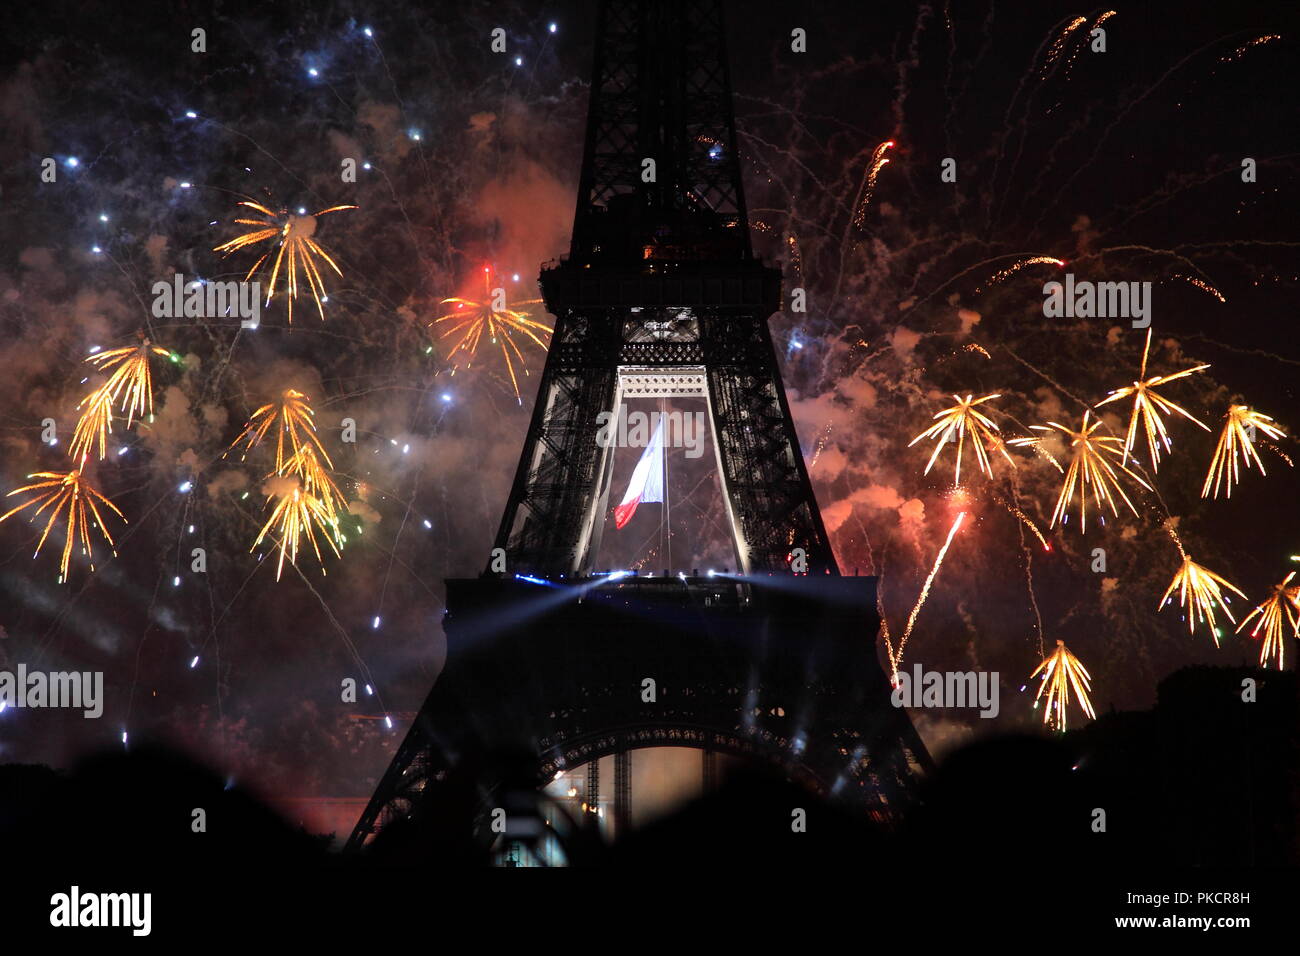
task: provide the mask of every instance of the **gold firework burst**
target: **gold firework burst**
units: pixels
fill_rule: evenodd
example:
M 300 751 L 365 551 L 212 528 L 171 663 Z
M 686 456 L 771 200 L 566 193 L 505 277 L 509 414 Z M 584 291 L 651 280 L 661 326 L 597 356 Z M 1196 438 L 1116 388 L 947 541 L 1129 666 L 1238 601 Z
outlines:
M 1276 666 L 1280 671 L 1284 666 L 1285 631 L 1289 627 L 1294 637 L 1300 638 L 1300 585 L 1290 585 L 1296 574 L 1293 570 L 1280 583 L 1272 586 L 1268 597 L 1245 617 L 1237 629 L 1238 634 L 1254 619 L 1259 618 L 1250 633 L 1251 638 L 1258 638 L 1263 631 L 1260 659 L 1260 667 L 1267 667 L 1269 659 L 1276 659 Z
M 1176 589 L 1179 593 L 1179 602 L 1184 611 L 1190 633 L 1194 633 L 1196 625 L 1203 621 L 1209 626 L 1217 648 L 1219 644 L 1220 632 L 1215 614 L 1220 610 L 1232 623 L 1236 622 L 1225 600 L 1222 589 L 1226 588 L 1245 599 L 1245 594 L 1223 577 L 1196 563 L 1186 554 L 1176 533 L 1169 527 L 1170 533 L 1182 557 L 1182 564 L 1158 604 L 1159 611 L 1172 602 L 1171 596 Z
M 120 348 L 94 354 L 84 359 L 101 371 L 112 371 L 107 380 L 83 399 L 76 408 L 82 410 L 68 451 L 74 461 L 81 461 L 97 444 L 100 460 L 106 456 L 106 436 L 111 433 L 115 405 L 121 397 L 120 411 L 126 414 L 128 429 L 137 415 L 141 417 L 152 412 L 152 380 L 149 359 L 155 355 L 171 357 L 172 352 L 143 338 L 139 345 Z
M 512 336 L 519 333 L 545 350 L 548 344 L 539 337 L 539 333 L 551 334 L 553 328 L 531 318 L 528 312 L 506 306 L 504 288 L 491 289 L 491 270 L 484 268 L 484 303 L 458 297 L 443 299 L 441 305 L 453 307 L 450 311 L 435 318 L 429 327 L 442 326 L 441 333 L 444 338 L 459 336 L 449 352 L 454 361 L 453 374 L 463 357 L 467 368 L 471 365 L 485 334 L 493 345 L 498 345 L 502 354 L 518 401 L 521 397 L 514 362 L 528 375 L 524 354 Z M 531 299 L 515 302 L 515 307 L 541 304 L 542 299 Z
M 1091 676 L 1078 659 L 1066 647 L 1063 641 L 1057 640 L 1057 650 L 1045 658 L 1031 675 L 1031 679 L 1042 673 L 1040 686 L 1035 699 L 1035 709 L 1046 694 L 1046 705 L 1043 718 L 1044 723 L 1064 732 L 1067 722 L 1067 709 L 1070 702 L 1070 692 L 1073 691 L 1084 714 L 1095 720 L 1095 714 L 1089 698 Z
M 1201 493 L 1202 497 L 1218 496 L 1221 485 L 1225 488 L 1226 496 L 1230 498 L 1233 484 L 1239 482 L 1239 461 L 1250 469 L 1252 459 L 1262 473 L 1266 475 L 1266 471 L 1254 444 L 1257 431 L 1276 440 L 1283 437 L 1283 432 L 1272 418 L 1243 405 L 1231 405 L 1226 415 L 1224 427 L 1217 444 Z
M 337 529 L 337 514 L 346 511 L 346 499 L 327 469 L 320 463 L 316 444 L 306 443 L 300 445 L 294 455 L 285 461 L 282 474 L 301 478 L 303 491 L 309 496 L 320 502 Z
M 1081 530 L 1086 531 L 1086 519 L 1088 490 L 1091 485 L 1094 501 L 1098 510 L 1108 504 L 1113 514 L 1119 515 L 1114 495 L 1119 495 L 1136 517 L 1137 511 L 1120 484 L 1119 474 L 1123 473 L 1148 491 L 1152 489 L 1143 479 L 1127 468 L 1122 459 L 1122 440 L 1114 437 L 1101 437 L 1093 434 L 1103 424 L 1100 419 L 1092 420 L 1091 409 L 1084 412 L 1080 430 L 1076 432 L 1059 423 L 1048 422 L 1047 426 L 1031 426 L 1039 435 L 1013 439 L 1007 443 L 1015 446 L 1036 447 L 1054 430 L 1070 438 L 1072 457 L 1052 516 L 1051 527 L 1063 520 L 1077 490 Z
M 95 524 L 115 556 L 114 542 L 106 526 L 97 503 L 102 504 L 125 522 L 122 512 L 105 496 L 92 486 L 87 478 L 78 469 L 67 472 L 40 472 L 29 475 L 29 479 L 42 479 L 33 483 L 13 490 L 6 497 L 26 492 L 34 493 L 30 499 L 0 516 L 0 522 L 34 505 L 38 506 L 31 517 L 35 518 L 48 510 L 48 516 L 44 529 L 33 556 L 39 555 L 40 551 L 56 522 L 62 516 L 68 525 L 60 565 L 61 583 L 67 580 L 74 540 L 79 540 L 94 569 L 89 517 L 93 516 Z
M 261 219 L 239 218 L 234 222 L 256 228 L 218 246 L 213 250 L 227 256 L 246 247 L 278 239 L 266 300 L 268 305 L 274 296 L 281 272 L 285 273 L 288 292 L 288 317 L 291 325 L 293 318 L 293 305 L 297 298 L 300 272 L 313 296 L 320 318 L 324 321 L 323 302 L 328 299 L 317 261 L 323 261 L 341 278 L 342 273 L 337 264 L 314 239 L 318 218 L 330 213 L 359 208 L 354 205 L 338 205 L 309 214 L 294 215 L 283 207 L 277 212 L 257 202 L 243 200 L 238 204 L 263 215 Z M 247 282 L 270 256 L 269 250 L 259 258 L 245 276 Z
M 1171 446 L 1162 413 L 1177 413 L 1207 431 L 1208 427 L 1183 408 L 1158 394 L 1155 389 L 1168 383 L 1187 377 L 1210 367 L 1206 363 L 1173 374 L 1145 378 L 1152 333 L 1148 328 L 1138 380 L 1127 386 L 1111 392 L 1109 397 L 1098 403 L 1099 407 L 1114 402 L 1133 398 L 1133 407 L 1125 440 L 1122 464 L 1126 464 L 1136 442 L 1138 425 L 1142 424 L 1147 441 L 1152 469 L 1157 470 L 1160 462 L 1161 444 L 1167 452 Z
M 315 530 L 320 528 L 326 544 L 337 556 L 341 553 L 334 539 L 338 537 L 338 519 L 322 501 L 295 482 L 293 487 L 278 493 L 278 500 L 250 550 L 254 551 L 270 534 L 279 551 L 276 580 L 280 579 L 286 556 L 290 563 L 296 565 L 301 539 L 306 536 L 324 573 L 323 561 Z M 267 501 L 276 499 L 274 493 Z
M 227 454 L 243 441 L 245 445 L 241 459 L 246 459 L 248 452 L 261 443 L 274 427 L 276 438 L 275 474 L 285 474 L 285 463 L 296 458 L 304 446 L 315 446 L 310 462 L 315 462 L 317 453 L 329 467 L 333 465 L 317 434 L 314 422 L 314 413 L 307 395 L 290 387 L 275 401 L 262 406 L 253 413 L 244 429 L 227 450 Z M 308 465 L 305 458 L 298 463 L 303 466 Z
M 910 442 L 908 448 L 925 439 L 937 439 L 938 442 L 923 473 L 928 474 L 944 447 L 950 442 L 955 442 L 957 448 L 954 483 L 960 483 L 960 472 L 963 450 L 969 440 L 977 465 L 986 476 L 993 477 L 987 450 L 992 448 L 1000 452 L 1010 465 L 1015 466 L 999 433 L 999 428 L 993 421 L 976 409 L 976 406 L 1000 397 L 1000 394 L 991 394 L 978 399 L 969 394 L 964 397 L 953 395 L 956 405 L 942 410 L 934 415 L 934 423 Z

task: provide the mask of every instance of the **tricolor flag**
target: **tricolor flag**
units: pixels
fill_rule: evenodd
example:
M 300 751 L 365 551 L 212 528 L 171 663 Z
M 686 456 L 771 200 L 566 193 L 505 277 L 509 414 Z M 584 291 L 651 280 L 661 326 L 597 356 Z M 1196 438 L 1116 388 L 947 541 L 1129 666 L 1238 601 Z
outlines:
M 636 465 L 627 490 L 622 501 L 615 509 L 616 528 L 621 529 L 630 521 L 638 505 L 644 502 L 663 502 L 663 442 L 662 437 L 663 417 L 660 418 L 650 442 Z

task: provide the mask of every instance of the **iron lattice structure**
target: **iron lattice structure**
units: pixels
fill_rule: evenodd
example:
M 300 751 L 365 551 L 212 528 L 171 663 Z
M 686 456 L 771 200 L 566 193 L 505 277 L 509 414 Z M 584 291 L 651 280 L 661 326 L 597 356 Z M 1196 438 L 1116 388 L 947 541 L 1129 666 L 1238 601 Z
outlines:
M 767 321 L 781 301 L 781 274 L 752 256 L 734 130 L 720 0 L 605 0 L 601 3 L 584 158 L 570 254 L 543 268 L 539 281 L 556 326 L 520 462 L 496 541 L 509 572 L 447 582 L 447 663 L 351 836 L 349 848 L 383 842 L 394 822 L 443 832 L 439 847 L 487 830 L 483 813 L 504 803 L 505 754 L 523 760 L 529 787 L 540 787 L 560 772 L 590 765 L 589 791 L 599 791 L 597 760 L 613 753 L 616 833 L 623 835 L 631 806 L 629 750 L 680 745 L 704 750 L 710 779 L 719 753 L 763 761 L 828 798 L 848 801 L 886 820 L 906 803 L 929 759 L 904 710 L 890 706 L 888 682 L 875 656 L 875 578 L 840 577 L 813 494 L 784 393 Z M 717 465 L 740 576 L 611 579 L 591 573 L 608 507 L 613 453 L 597 443 L 598 417 L 634 397 L 703 397 L 709 404 Z M 794 549 L 802 549 L 809 574 L 791 574 Z M 654 700 L 642 696 L 647 677 L 656 683 Z
M 814 577 L 585 579 L 551 587 L 491 577 L 448 582 L 448 661 L 351 836 L 351 849 L 381 838 L 395 820 L 433 829 L 473 829 L 485 844 L 492 840 L 487 814 L 510 801 L 502 783 L 522 766 L 527 785 L 539 789 L 561 772 L 587 767 L 585 800 L 600 792 L 598 760 L 615 754 L 614 806 L 621 816 L 633 799 L 616 757 L 641 747 L 680 746 L 770 764 L 820 796 L 854 805 L 887 823 L 911 800 L 919 773 L 930 768 L 930 759 L 904 710 L 890 705 L 888 681 L 874 656 L 875 578 L 823 576 Z M 645 679 L 654 680 L 654 699 L 646 700 Z M 458 805 L 448 794 L 470 794 Z
M 539 279 L 555 328 L 524 450 L 496 541 L 516 570 L 534 574 L 579 574 L 592 572 L 608 507 L 613 455 L 597 445 L 598 413 L 616 411 L 628 391 L 627 373 L 660 371 L 669 382 L 653 394 L 668 398 L 699 393 L 672 384 L 687 376 L 703 379 L 737 566 L 746 572 L 787 570 L 797 548 L 813 573 L 836 573 L 829 542 L 810 485 L 777 366 L 766 319 L 781 306 L 781 274 L 752 256 L 732 111 L 720 0 L 611 0 L 601 5 L 582 173 L 570 254 L 544 268 Z

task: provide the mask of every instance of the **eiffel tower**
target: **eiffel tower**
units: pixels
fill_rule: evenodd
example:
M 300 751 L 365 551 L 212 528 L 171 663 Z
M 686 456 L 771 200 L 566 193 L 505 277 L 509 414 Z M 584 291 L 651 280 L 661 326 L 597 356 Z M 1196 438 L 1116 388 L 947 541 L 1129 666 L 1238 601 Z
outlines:
M 781 380 L 767 318 L 781 307 L 781 274 L 752 253 L 733 115 L 721 0 L 601 0 L 585 146 L 570 252 L 541 270 L 540 285 L 555 326 L 527 436 L 488 570 L 477 579 L 447 581 L 447 663 L 348 842 L 352 850 L 378 839 L 395 821 L 435 828 L 457 814 L 476 820 L 476 840 L 491 840 L 485 818 L 503 784 L 493 753 L 522 755 L 536 788 L 586 765 L 588 792 L 598 791 L 598 760 L 615 755 L 615 832 L 627 825 L 630 753 L 641 747 L 680 746 L 703 750 L 706 779 L 719 753 L 767 764 L 825 797 L 849 802 L 882 820 L 893 820 L 931 761 L 904 711 L 890 706 L 888 682 L 875 656 L 875 578 L 840 576 L 809 480 Z M 609 507 L 614 450 L 598 440 L 599 418 L 637 397 L 705 401 L 737 574 L 601 572 L 595 567 Z

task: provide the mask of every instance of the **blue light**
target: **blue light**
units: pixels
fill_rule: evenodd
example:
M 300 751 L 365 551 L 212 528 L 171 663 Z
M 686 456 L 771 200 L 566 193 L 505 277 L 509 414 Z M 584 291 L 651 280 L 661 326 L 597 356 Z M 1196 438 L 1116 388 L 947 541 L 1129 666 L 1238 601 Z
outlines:
M 521 57 L 515 57 L 515 65 L 520 68 L 523 64 L 523 61 Z
M 66 160 L 66 165 L 71 168 L 77 168 L 79 165 L 79 159 L 74 156 L 69 156 Z
M 452 396 L 448 393 L 443 393 L 441 396 L 441 400 L 446 403 L 451 402 Z
M 367 26 L 368 27 L 364 27 L 362 32 L 368 37 L 373 37 L 373 32 L 371 28 Z
M 313 67 L 308 69 L 308 74 L 313 77 L 318 77 L 319 74 L 316 68 Z
M 557 32 L 557 24 L 553 22 L 548 24 L 548 32 L 553 34 Z
M 192 486 L 192 482 L 188 480 L 178 486 L 178 491 L 182 493 L 187 493 L 191 490 Z
M 197 119 L 197 113 L 194 111 L 187 111 L 185 115 L 188 118 L 193 119 Z
M 109 222 L 109 217 L 106 213 L 102 213 L 98 216 L 100 221 L 105 223 Z
M 531 583 L 547 586 L 550 586 L 551 582 L 533 576 L 516 573 L 515 578 L 519 580 L 527 581 Z

